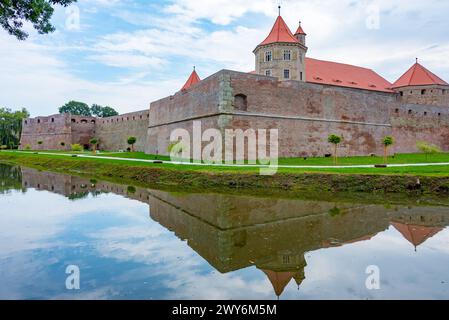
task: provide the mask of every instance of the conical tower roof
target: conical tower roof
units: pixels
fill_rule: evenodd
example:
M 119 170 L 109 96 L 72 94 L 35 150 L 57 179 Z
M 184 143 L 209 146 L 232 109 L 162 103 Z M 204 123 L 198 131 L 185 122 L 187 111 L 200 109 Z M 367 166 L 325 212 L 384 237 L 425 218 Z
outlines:
M 181 90 L 186 90 L 188 89 L 195 84 L 201 81 L 201 80 L 198 75 L 195 69 L 194 67 L 194 69 L 187 81 L 184 85 Z
M 449 86 L 449 84 L 430 71 L 420 64 L 419 65 L 418 60 L 414 65 L 395 82 L 392 87 L 397 88 L 409 86 L 414 86 L 435 85 L 442 85 Z
M 289 28 L 283 19 L 282 16 L 279 15 L 275 22 L 275 23 L 271 31 L 266 39 L 261 43 L 258 45 L 261 46 L 276 43 L 299 43 L 299 42 L 294 36 Z

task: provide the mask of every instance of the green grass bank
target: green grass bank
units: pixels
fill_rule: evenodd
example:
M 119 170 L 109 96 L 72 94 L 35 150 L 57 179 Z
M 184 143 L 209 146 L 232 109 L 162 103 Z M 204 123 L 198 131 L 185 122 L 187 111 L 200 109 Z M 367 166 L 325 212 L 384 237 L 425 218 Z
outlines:
M 274 193 L 287 191 L 298 194 L 325 192 L 333 193 L 339 192 L 384 194 L 431 195 L 445 196 L 449 195 L 449 166 L 433 167 L 371 169 L 364 168 L 348 169 L 316 169 L 312 170 L 300 169 L 280 169 L 275 176 L 260 176 L 257 168 L 205 167 L 145 163 L 105 159 L 75 158 L 57 155 L 49 155 L 7 152 L 0 152 L 0 161 L 44 170 L 77 175 L 84 175 L 117 182 L 135 184 L 158 188 L 167 187 L 219 190 L 224 188 L 252 192 Z

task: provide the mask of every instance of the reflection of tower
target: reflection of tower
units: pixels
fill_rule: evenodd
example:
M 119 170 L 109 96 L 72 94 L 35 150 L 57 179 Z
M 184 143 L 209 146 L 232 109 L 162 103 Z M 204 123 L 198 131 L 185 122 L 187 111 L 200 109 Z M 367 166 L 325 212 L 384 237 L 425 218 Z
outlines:
M 265 273 L 272 285 L 275 293 L 278 298 L 280 297 L 289 283 L 294 279 L 299 289 L 299 287 L 305 278 L 305 274 L 304 270 L 307 264 L 303 254 L 297 254 L 295 255 L 284 252 L 277 255 L 277 259 L 257 266 L 261 270 Z
M 409 225 L 402 223 L 396 222 L 392 222 L 392 224 L 396 230 L 400 232 L 404 237 L 406 239 L 415 247 L 415 251 L 417 251 L 417 247 L 419 246 L 432 237 L 444 229 L 440 227 L 433 227 L 414 225 Z

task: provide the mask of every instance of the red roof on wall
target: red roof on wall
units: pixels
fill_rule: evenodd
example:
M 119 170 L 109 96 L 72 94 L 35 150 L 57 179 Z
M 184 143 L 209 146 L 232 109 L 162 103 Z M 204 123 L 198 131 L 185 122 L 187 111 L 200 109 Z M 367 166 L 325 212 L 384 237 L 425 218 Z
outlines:
M 408 86 L 437 85 L 449 85 L 448 83 L 443 80 L 421 65 L 417 62 L 403 75 L 394 83 L 392 87 L 396 88 Z
M 393 92 L 391 83 L 372 70 L 366 68 L 345 64 L 320 60 L 309 58 L 305 58 L 306 70 L 306 81 L 312 83 L 324 84 L 375 91 L 388 92 Z
M 270 33 L 266 39 L 261 43 L 260 42 L 259 46 L 266 45 L 274 43 L 282 42 L 283 43 L 299 43 L 299 42 L 294 36 L 289 28 L 281 16 L 278 16 L 272 29 Z
M 186 90 L 190 88 L 193 85 L 201 81 L 197 73 L 196 74 L 196 70 L 193 70 L 192 74 L 190 76 L 187 81 L 184 85 L 181 90 Z

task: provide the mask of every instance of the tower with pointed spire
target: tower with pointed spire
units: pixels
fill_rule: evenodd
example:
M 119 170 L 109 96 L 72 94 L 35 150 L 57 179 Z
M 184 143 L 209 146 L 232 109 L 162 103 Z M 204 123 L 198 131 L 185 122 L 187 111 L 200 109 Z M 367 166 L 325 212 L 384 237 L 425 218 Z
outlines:
M 307 48 L 305 44 L 305 39 L 306 35 L 300 24 L 297 33 L 293 34 L 285 22 L 280 13 L 280 6 L 279 8 L 279 14 L 271 31 L 265 40 L 258 45 L 253 52 L 255 55 L 256 73 L 263 75 L 275 77 L 282 81 L 295 80 L 305 82 L 306 78 L 305 57 L 307 52 Z

